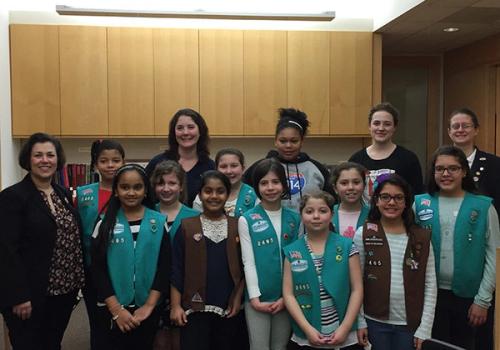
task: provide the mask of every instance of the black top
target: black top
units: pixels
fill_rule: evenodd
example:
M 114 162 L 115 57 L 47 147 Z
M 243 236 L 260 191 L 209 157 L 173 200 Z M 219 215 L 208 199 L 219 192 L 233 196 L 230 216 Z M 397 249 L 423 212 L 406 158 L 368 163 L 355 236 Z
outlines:
M 47 291 L 49 270 L 53 253 L 58 225 L 55 219 L 28 173 L 23 180 L 14 185 L 7 188 L 0 193 L 0 221 L 2 225 L 0 232 L 0 308 L 13 306 L 27 301 L 36 302 L 45 298 Z M 73 206 L 70 193 L 62 187 L 53 182 L 52 186 L 56 195 L 60 198 L 63 204 L 76 218 L 80 231 L 83 232 L 78 213 Z
M 499 183 L 500 175 L 500 158 L 492 154 L 484 152 L 478 149 L 477 149 L 475 157 L 472 164 L 471 171 L 473 179 L 480 193 L 493 198 L 493 204 L 498 213 L 500 209 L 500 187 Z
M 104 255 L 98 254 L 97 240 L 93 238 L 91 247 L 92 257 L 91 271 L 93 280 L 97 288 L 98 300 L 103 301 L 107 298 L 116 294 L 115 293 L 108 271 L 107 254 Z M 170 276 L 170 238 L 164 226 L 163 234 L 158 257 L 157 268 L 154 280 L 150 289 L 161 292 L 161 298 L 168 298 L 170 282 L 168 276 Z M 140 225 L 142 220 L 128 222 L 130 227 Z M 137 239 L 138 233 L 133 234 L 134 241 Z
M 350 157 L 349 161 L 358 163 L 366 167 L 370 172 L 367 184 L 370 197 L 372 193 L 372 186 L 377 177 L 383 174 L 394 173 L 394 172 L 406 180 L 411 187 L 414 194 L 419 194 L 424 192 L 422 170 L 418 159 L 415 153 L 401 146 L 397 145 L 395 149 L 388 158 L 379 160 L 375 160 L 369 157 L 365 148 L 357 152 Z
M 187 201 L 186 205 L 192 207 L 193 202 L 201 187 L 201 175 L 206 171 L 215 169 L 215 162 L 209 158 L 199 158 L 199 159 L 195 166 L 186 173 L 187 182 L 186 185 L 188 193 L 187 194 Z M 162 153 L 157 155 L 151 159 L 146 168 L 146 173 L 149 179 L 150 178 L 157 164 L 162 161 L 171 160 L 178 161 L 175 159 L 169 158 L 165 152 Z

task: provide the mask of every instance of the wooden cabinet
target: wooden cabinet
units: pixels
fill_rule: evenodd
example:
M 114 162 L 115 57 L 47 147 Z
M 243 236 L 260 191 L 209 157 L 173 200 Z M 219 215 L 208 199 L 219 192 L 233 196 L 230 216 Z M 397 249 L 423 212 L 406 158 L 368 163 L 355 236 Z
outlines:
M 367 135 L 367 118 L 368 112 L 372 105 L 372 70 L 373 34 L 362 32 L 330 32 L 330 134 L 351 136 L 352 135 Z
M 57 26 L 29 25 L 10 25 L 11 53 L 10 57 L 11 65 L 12 113 L 14 117 L 12 121 L 12 134 L 19 136 L 28 136 L 35 132 L 42 131 L 56 135 L 60 135 L 59 62 L 59 36 Z
M 211 135 L 225 135 L 232 136 L 243 135 L 243 31 L 199 30 L 200 62 L 200 111 L 207 122 Z
M 67 136 L 87 136 L 108 135 L 108 103 L 107 66 L 107 50 L 106 27 L 72 26 L 59 26 L 60 38 L 60 78 L 61 100 L 61 134 Z
M 155 135 L 168 135 L 168 126 L 170 120 L 177 110 L 187 107 L 199 111 L 199 67 L 198 30 L 190 29 L 154 29 L 153 34 L 154 56 L 154 80 L 155 102 Z
M 244 135 L 274 135 L 277 118 L 277 109 L 281 107 L 287 107 L 287 33 L 283 31 L 244 31 L 244 38 Z
M 147 136 L 154 135 L 154 88 L 153 65 L 153 38 L 152 29 L 136 28 L 107 28 L 108 50 L 107 54 L 108 70 L 108 93 L 109 115 L 109 135 L 120 136 Z
M 330 52 L 329 48 L 330 44 L 329 32 L 307 32 L 288 32 L 288 103 L 290 107 L 298 108 L 306 113 L 311 124 L 310 129 L 310 135 L 327 135 L 330 133 L 329 124 L 329 94 L 330 89 L 329 74 L 330 65 L 329 60 Z

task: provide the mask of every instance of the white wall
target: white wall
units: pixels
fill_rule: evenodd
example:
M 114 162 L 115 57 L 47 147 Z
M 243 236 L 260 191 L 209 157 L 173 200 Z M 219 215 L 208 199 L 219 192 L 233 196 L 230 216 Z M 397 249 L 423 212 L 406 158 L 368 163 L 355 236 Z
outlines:
M 385 25 L 424 1 L 426 0 L 378 0 L 373 8 L 373 31 L 376 31 Z

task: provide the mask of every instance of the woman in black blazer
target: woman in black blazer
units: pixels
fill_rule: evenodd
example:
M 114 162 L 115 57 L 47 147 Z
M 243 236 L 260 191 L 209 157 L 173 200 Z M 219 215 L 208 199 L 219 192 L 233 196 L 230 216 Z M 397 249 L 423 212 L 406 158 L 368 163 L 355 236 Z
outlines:
M 78 291 L 84 284 L 83 259 L 80 234 L 81 228 L 79 217 L 72 205 L 70 192 L 53 182 L 55 172 L 63 167 L 65 159 L 62 147 L 58 140 L 46 134 L 36 133 L 31 136 L 20 152 L 19 165 L 29 172 L 20 182 L 0 192 L 0 308 L 9 329 L 9 338 L 14 349 L 60 349 L 60 344 L 74 305 Z

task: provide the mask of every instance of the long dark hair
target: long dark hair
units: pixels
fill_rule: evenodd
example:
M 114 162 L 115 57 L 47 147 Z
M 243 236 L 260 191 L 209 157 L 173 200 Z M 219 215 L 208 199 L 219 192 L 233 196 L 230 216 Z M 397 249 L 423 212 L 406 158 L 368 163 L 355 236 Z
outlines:
M 435 164 L 439 156 L 451 156 L 455 158 L 459 163 L 462 169 L 466 171 L 465 177 L 462 180 L 462 186 L 461 186 L 463 190 L 472 193 L 477 193 L 477 190 L 473 180 L 469 164 L 466 157 L 464 152 L 459 148 L 454 146 L 446 145 L 438 148 L 434 153 L 431 160 L 427 178 L 427 192 L 432 195 L 440 191 L 440 189 L 435 180 Z
M 363 165 L 353 162 L 343 162 L 338 165 L 332 170 L 330 178 L 330 184 L 334 190 L 335 195 L 334 198 L 339 204 L 341 200 L 335 189 L 336 184 L 340 177 L 343 171 L 348 170 L 355 169 L 358 173 L 363 181 L 363 185 L 366 186 L 366 177 L 367 169 Z
M 403 178 L 396 174 L 392 174 L 378 184 L 374 191 L 373 195 L 370 201 L 370 210 L 368 216 L 368 220 L 373 221 L 380 221 L 381 217 L 381 214 L 376 204 L 382 191 L 384 187 L 388 184 L 399 187 L 402 191 L 405 197 L 405 207 L 401 215 L 407 232 L 411 231 L 410 230 L 411 226 L 415 225 L 415 219 L 412 207 L 414 197 L 409 185 Z
M 93 182 L 97 182 L 99 180 L 97 174 L 95 170 L 95 166 L 100 155 L 103 151 L 108 150 L 117 150 L 120 154 L 123 160 L 125 159 L 125 153 L 124 149 L 120 143 L 116 141 L 108 139 L 101 140 L 95 140 L 92 144 L 90 153 L 91 157 L 90 168 L 91 174 L 91 178 Z
M 130 171 L 136 171 L 141 177 L 144 184 L 145 192 L 145 196 L 141 204 L 150 209 L 154 209 L 152 194 L 150 183 L 143 167 L 137 164 L 126 164 L 118 169 L 113 180 L 111 197 L 105 206 L 106 212 L 99 228 L 97 240 L 98 250 L 99 255 L 104 256 L 107 252 L 109 242 L 112 236 L 112 233 L 116 223 L 116 219 L 118 212 L 121 207 L 121 203 L 117 196 L 117 189 L 118 183 L 123 174 Z
M 64 151 L 62 146 L 59 140 L 53 136 L 48 134 L 39 132 L 31 135 L 26 143 L 22 147 L 18 157 L 18 161 L 20 166 L 25 170 L 30 171 L 31 169 L 31 154 L 33 147 L 36 143 L 44 143 L 49 142 L 53 144 L 56 152 L 57 158 L 57 170 L 61 170 L 64 166 L 66 160 Z
M 197 144 L 197 154 L 200 159 L 204 159 L 208 158 L 210 153 L 208 147 L 209 142 L 210 140 L 208 127 L 203 117 L 199 113 L 192 109 L 186 108 L 177 111 L 172 118 L 169 124 L 169 132 L 168 137 L 169 149 L 165 151 L 167 158 L 177 160 L 179 160 L 179 154 L 178 149 L 179 145 L 176 139 L 175 135 L 175 131 L 176 125 L 178 121 L 181 116 L 185 116 L 190 117 L 193 121 L 198 127 L 199 131 L 199 138 Z

